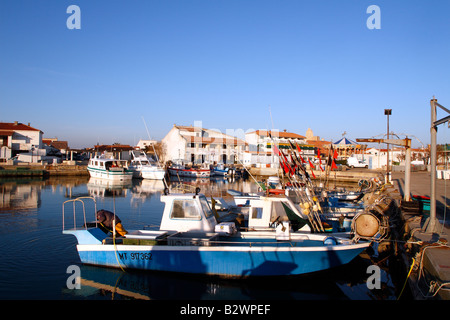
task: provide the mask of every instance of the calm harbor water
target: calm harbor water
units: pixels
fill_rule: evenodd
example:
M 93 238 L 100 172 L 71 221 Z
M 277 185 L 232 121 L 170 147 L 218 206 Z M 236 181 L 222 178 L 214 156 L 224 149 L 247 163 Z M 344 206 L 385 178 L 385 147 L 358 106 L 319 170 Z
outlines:
M 124 186 L 112 186 L 105 182 L 84 177 L 53 177 L 43 180 L 0 180 L 0 299 L 88 300 L 171 299 L 207 300 L 290 299 L 326 300 L 389 300 L 396 299 L 397 290 L 392 275 L 381 266 L 381 289 L 368 289 L 367 280 L 371 274 L 367 272 L 367 267 L 373 264 L 364 253 L 346 266 L 316 274 L 286 279 L 255 281 L 249 280 L 243 281 L 158 273 L 124 272 L 120 270 L 81 265 L 77 254 L 75 237 L 62 234 L 62 205 L 64 201 L 80 196 L 95 196 L 98 209 L 115 210 L 126 229 L 140 228 L 146 225 L 159 224 L 163 208 L 160 198 L 163 187 L 162 182 L 150 181 L 136 181 Z M 225 195 L 227 188 L 249 192 L 257 188 L 252 181 L 208 180 L 186 181 L 186 184 L 198 184 L 204 192 L 212 192 Z M 69 289 L 67 283 L 70 274 L 67 270 L 72 264 L 81 267 L 81 289 Z M 94 212 L 87 209 L 88 220 L 94 221 Z M 65 223 L 67 228 L 71 227 L 69 218 Z

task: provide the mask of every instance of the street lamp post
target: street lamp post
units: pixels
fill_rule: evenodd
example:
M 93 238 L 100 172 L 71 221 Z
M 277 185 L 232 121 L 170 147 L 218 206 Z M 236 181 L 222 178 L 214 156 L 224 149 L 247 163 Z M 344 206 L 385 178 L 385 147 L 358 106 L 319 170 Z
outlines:
M 389 145 L 387 142 L 387 157 L 386 176 L 385 183 L 390 183 L 391 179 L 390 175 L 389 160 Z M 392 111 L 392 109 L 385 109 L 384 111 L 387 116 L 387 141 L 389 138 L 389 115 L 391 115 Z

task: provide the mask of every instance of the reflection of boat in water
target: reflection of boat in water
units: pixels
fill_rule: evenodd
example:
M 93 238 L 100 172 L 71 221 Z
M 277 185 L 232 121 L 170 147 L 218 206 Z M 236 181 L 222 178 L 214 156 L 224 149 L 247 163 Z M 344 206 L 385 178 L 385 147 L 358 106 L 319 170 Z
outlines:
M 133 178 L 139 178 L 155 180 L 161 180 L 164 178 L 166 171 L 164 167 L 160 166 L 152 159 L 147 156 L 144 152 L 140 151 L 133 151 L 132 154 L 133 158 L 131 161 L 129 168 L 133 173 Z
M 187 185 L 197 186 L 202 185 L 202 186 L 209 185 L 211 180 L 210 179 L 209 177 L 205 178 L 190 177 L 182 176 L 173 176 L 170 178 L 170 182 L 173 183 L 181 183 Z
M 140 202 L 144 202 L 149 198 L 164 190 L 165 186 L 164 181 L 160 180 L 150 180 L 144 179 L 138 183 L 133 186 L 131 190 L 132 194 L 132 205 L 136 205 Z
M 90 159 L 88 164 L 87 169 L 91 177 L 97 178 L 101 178 L 109 180 L 121 181 L 128 180 L 132 179 L 133 173 L 132 171 L 128 169 L 127 161 L 118 159 L 110 158 L 106 155 L 99 156 L 101 157 L 96 156 Z
M 92 178 L 91 176 L 87 185 L 88 192 L 90 196 L 97 197 L 101 197 L 120 196 L 125 197 L 128 189 L 132 188 L 132 181 L 130 180 L 121 181 L 101 179 L 102 178 Z
M 138 230 L 131 230 L 122 238 L 111 237 L 100 229 L 96 224 L 86 224 L 81 228 L 63 230 L 63 234 L 73 234 L 78 240 L 77 249 L 82 263 L 126 269 L 135 269 L 157 271 L 163 271 L 237 278 L 265 276 L 299 275 L 328 269 L 346 264 L 352 260 L 369 246 L 371 242 L 363 240 L 357 243 L 348 237 L 331 237 L 327 234 L 317 234 L 291 230 L 289 215 L 296 214 L 296 208 L 291 206 L 287 198 L 267 198 L 259 201 L 277 201 L 277 209 L 271 213 L 288 216 L 287 221 L 264 214 L 262 209 L 249 212 L 248 219 L 249 231 L 239 229 L 239 221 L 234 214 L 220 217 L 215 214 L 204 195 L 196 193 L 167 194 L 167 192 L 160 197 L 165 206 L 159 230 L 142 229 Z M 80 199 L 72 199 L 63 203 L 63 216 L 65 204 Z
M 147 273 L 136 271 L 123 272 L 119 269 L 105 268 L 94 266 L 80 265 L 80 289 L 74 290 L 65 289 L 65 292 L 85 299 L 100 298 L 115 300 L 171 300 L 175 299 L 180 300 L 224 299 L 228 300 L 267 299 L 313 299 L 342 299 L 343 295 L 335 283 L 344 273 L 343 271 L 331 273 L 325 279 L 321 276 L 302 277 L 298 279 L 289 278 L 285 280 L 281 278 L 274 282 L 246 281 L 237 282 L 214 278 L 196 277 L 187 277 L 183 275 L 162 273 Z M 349 290 L 358 284 L 348 283 Z
M 163 191 L 165 186 L 164 182 L 161 180 L 142 180 L 141 183 L 135 185 L 134 190 L 135 190 L 140 193 L 153 193 Z

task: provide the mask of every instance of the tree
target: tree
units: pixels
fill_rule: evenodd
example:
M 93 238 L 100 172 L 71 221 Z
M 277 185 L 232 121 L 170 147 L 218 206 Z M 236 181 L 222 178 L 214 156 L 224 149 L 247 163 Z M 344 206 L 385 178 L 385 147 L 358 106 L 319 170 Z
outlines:
M 164 164 L 167 152 L 166 144 L 161 141 L 158 142 L 154 144 L 150 145 L 149 145 L 145 147 L 145 152 L 149 154 L 154 155 L 155 158 L 159 159 L 160 162 Z M 155 154 L 156 151 L 156 156 Z

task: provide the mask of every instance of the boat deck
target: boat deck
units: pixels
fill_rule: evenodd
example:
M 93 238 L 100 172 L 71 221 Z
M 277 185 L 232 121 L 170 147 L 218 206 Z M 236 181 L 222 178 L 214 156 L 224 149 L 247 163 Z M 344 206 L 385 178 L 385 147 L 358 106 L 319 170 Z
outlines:
M 255 247 L 259 246 L 268 247 L 319 247 L 333 245 L 343 245 L 350 244 L 351 240 L 342 239 L 338 240 L 330 236 L 305 234 L 301 233 L 297 234 L 292 234 L 291 238 L 287 240 L 280 240 L 276 238 L 273 231 L 251 231 L 239 233 L 235 235 L 225 235 L 213 232 L 204 233 L 200 232 L 178 232 L 160 231 L 139 230 L 131 232 L 123 237 L 116 238 L 108 237 L 103 241 L 103 244 L 130 245 L 187 246 L 220 246 Z M 267 237 L 270 233 L 271 237 Z

